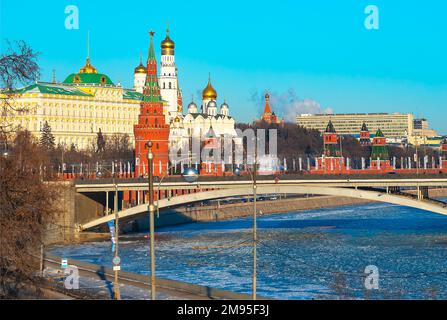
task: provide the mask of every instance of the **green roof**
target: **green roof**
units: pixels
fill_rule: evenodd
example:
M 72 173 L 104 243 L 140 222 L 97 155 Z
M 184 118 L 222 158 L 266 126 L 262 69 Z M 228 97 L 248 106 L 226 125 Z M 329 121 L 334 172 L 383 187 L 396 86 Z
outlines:
M 75 74 L 70 74 L 63 82 L 63 83 L 68 84 L 87 84 L 108 85 L 114 85 L 114 84 L 108 76 L 104 74 L 94 73 L 79 73 Z
M 86 96 L 93 96 L 82 91 L 75 87 L 71 87 L 63 86 L 55 84 L 50 84 L 36 83 L 31 85 L 30 85 L 21 89 L 15 90 L 14 93 L 22 94 L 27 93 L 31 93 L 54 94 L 65 95 Z
M 384 135 L 380 128 L 379 128 L 376 133 L 375 136 L 376 137 L 384 137 Z
M 123 99 L 138 100 L 142 100 L 143 95 L 140 93 L 135 91 L 127 90 L 123 90 Z

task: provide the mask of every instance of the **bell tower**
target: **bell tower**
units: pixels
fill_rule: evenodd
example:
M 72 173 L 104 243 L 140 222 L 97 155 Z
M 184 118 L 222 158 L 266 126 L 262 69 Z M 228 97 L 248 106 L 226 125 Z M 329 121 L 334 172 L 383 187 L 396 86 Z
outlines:
M 179 102 L 181 108 L 181 93 L 178 86 L 178 70 L 175 63 L 175 57 L 174 53 L 175 45 L 174 41 L 169 37 L 169 27 L 167 27 L 165 39 L 161 43 L 161 59 L 159 83 L 161 95 L 162 99 L 167 103 L 164 108 L 164 113 L 166 118 L 166 122 L 169 123 L 179 115 L 181 116 L 182 112 L 179 107 Z

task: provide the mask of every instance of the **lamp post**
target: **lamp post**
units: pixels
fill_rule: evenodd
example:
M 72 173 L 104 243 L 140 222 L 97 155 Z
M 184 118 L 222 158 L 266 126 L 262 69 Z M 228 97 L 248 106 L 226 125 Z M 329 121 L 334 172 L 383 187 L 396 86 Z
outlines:
M 253 200 L 253 215 L 252 213 L 253 221 L 252 227 L 253 233 L 253 249 L 252 253 L 253 255 L 253 259 L 252 290 L 252 299 L 255 300 L 257 299 L 257 178 L 257 147 L 255 150 L 255 160 L 253 170 L 253 174 L 249 169 L 248 171 L 250 174 L 252 180 Z M 241 168 L 236 167 L 234 171 L 236 175 L 241 176 Z
M 152 141 L 148 141 L 145 145 L 148 149 L 147 157 L 148 159 L 148 179 L 149 201 L 148 209 L 149 213 L 150 244 L 151 274 L 151 299 L 156 301 L 156 282 L 155 257 L 154 234 L 154 214 L 155 210 L 154 199 L 153 171 L 153 165 L 154 155 L 152 151 L 152 147 L 153 145 Z M 191 183 L 197 180 L 198 176 L 195 170 L 189 167 L 185 172 L 183 176 L 186 181 Z M 160 181 L 161 185 L 161 181 L 164 177 Z
M 114 198 L 114 203 L 115 225 L 115 240 L 114 261 L 119 258 L 119 225 L 118 202 L 118 189 L 115 174 L 115 169 L 112 175 L 112 182 L 114 186 L 115 195 Z M 120 293 L 119 282 L 119 270 L 118 266 L 114 266 L 114 296 L 117 301 L 121 299 Z M 99 171 L 97 173 L 97 177 L 101 177 L 103 172 Z M 103 169 L 107 171 L 107 169 Z
M 155 263 L 155 258 L 154 235 L 154 213 L 155 209 L 153 195 L 154 191 L 153 180 L 153 161 L 154 155 L 152 151 L 152 147 L 153 145 L 152 141 L 147 141 L 146 146 L 148 149 L 147 157 L 148 161 L 148 180 L 149 202 L 148 208 L 149 216 L 150 242 L 150 255 L 151 263 L 150 267 L 151 271 L 151 299 L 156 301 L 156 286 Z

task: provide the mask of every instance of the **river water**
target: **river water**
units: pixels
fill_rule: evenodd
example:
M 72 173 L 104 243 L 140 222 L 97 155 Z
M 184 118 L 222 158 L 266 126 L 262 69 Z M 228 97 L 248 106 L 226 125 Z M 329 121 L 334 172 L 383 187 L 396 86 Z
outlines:
M 447 217 L 415 209 L 386 204 L 371 204 L 258 216 L 258 296 L 282 299 L 335 299 L 339 298 L 368 299 L 447 299 Z M 251 217 L 210 223 L 196 223 L 157 229 L 156 241 L 157 276 L 197 284 L 244 293 L 251 293 L 252 277 Z M 111 267 L 113 255 L 110 242 L 95 242 L 77 245 L 52 247 L 51 253 L 57 255 Z M 149 275 L 150 262 L 148 240 L 120 240 L 120 252 L 122 270 Z M 378 290 L 365 290 L 365 268 L 372 265 L 378 268 Z

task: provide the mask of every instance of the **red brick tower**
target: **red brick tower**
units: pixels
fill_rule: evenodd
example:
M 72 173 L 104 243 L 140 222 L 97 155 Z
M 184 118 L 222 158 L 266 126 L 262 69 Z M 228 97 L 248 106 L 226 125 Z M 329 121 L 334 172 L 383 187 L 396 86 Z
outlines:
M 442 163 L 442 167 L 443 169 L 447 169 L 447 138 L 444 138 L 442 142 L 441 143 L 441 151 Z
M 134 125 L 135 144 L 136 172 L 137 176 L 148 174 L 148 161 L 147 156 L 148 150 L 146 144 L 149 140 L 153 142 L 152 150 L 154 154 L 154 176 L 161 176 L 167 173 L 169 157 L 169 146 L 168 142 L 169 138 L 170 128 L 169 124 L 166 124 L 163 112 L 163 101 L 161 98 L 157 74 L 157 66 L 153 42 L 153 38 L 154 32 L 150 32 L 150 45 L 147 63 L 147 73 L 145 85 L 143 92 L 143 96 L 140 108 L 140 112 L 138 120 L 138 124 Z
M 318 168 L 319 170 L 323 170 L 327 173 L 336 173 L 345 170 L 344 159 L 341 155 L 338 137 L 334 126 L 331 120 L 330 120 L 323 135 L 324 153 L 322 157 L 317 158 Z
M 278 119 L 274 112 L 272 112 L 270 107 L 269 100 L 269 95 L 267 92 L 265 95 L 265 105 L 263 114 L 261 119 L 267 123 L 270 124 L 275 123 L 273 124 L 279 123 Z
M 371 144 L 370 132 L 369 131 L 365 122 L 364 122 L 361 128 L 360 135 L 360 141 L 359 141 L 362 146 L 370 146 Z

